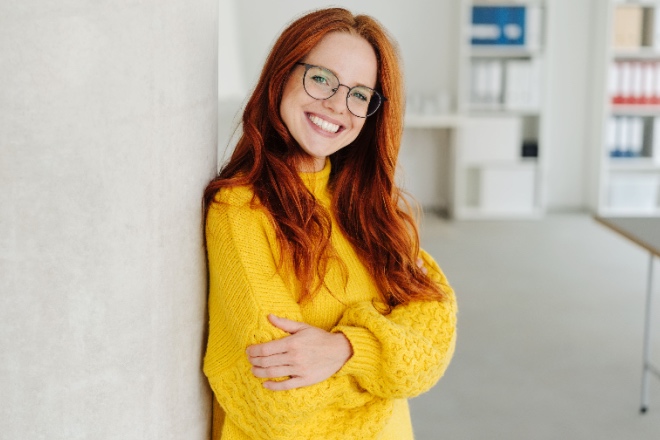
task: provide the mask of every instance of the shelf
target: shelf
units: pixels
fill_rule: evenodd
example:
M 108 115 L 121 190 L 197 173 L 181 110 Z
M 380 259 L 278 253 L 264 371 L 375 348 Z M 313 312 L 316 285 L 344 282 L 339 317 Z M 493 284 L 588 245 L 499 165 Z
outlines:
M 475 116 L 491 116 L 495 115 L 510 116 L 540 116 L 540 109 L 511 109 L 507 108 L 502 104 L 477 104 L 471 103 L 469 106 L 469 114 Z
M 539 6 L 544 6 L 544 0 L 473 0 L 471 5 L 478 6 Z
M 404 128 L 454 128 L 460 126 L 463 120 L 463 117 L 457 114 L 447 113 L 449 114 L 431 114 L 427 115 L 423 114 L 414 114 L 406 115 L 404 123 Z
M 521 157 L 518 161 L 513 162 L 507 161 L 484 161 L 478 162 L 470 161 L 464 162 L 463 167 L 466 168 L 501 168 L 518 169 L 533 168 L 537 167 L 538 163 L 538 158 L 533 157 L 529 158 L 525 158 Z
M 611 171 L 656 171 L 660 172 L 660 163 L 651 158 L 619 157 L 621 158 L 608 158 L 608 169 Z
M 656 7 L 660 6 L 660 0 L 612 0 L 612 4 L 616 7 L 617 6 L 622 6 L 631 5 L 647 7 Z
M 500 45 L 494 45 L 490 46 L 486 45 L 470 45 L 470 56 L 473 58 L 531 58 L 539 56 L 543 53 L 537 49 L 530 49 L 523 47 L 511 47 Z
M 660 116 L 660 105 L 637 105 L 615 104 L 611 104 L 610 113 L 614 115 L 642 116 Z
M 660 60 L 660 50 L 649 47 L 642 47 L 638 49 L 613 49 L 613 57 L 615 61 L 632 60 Z

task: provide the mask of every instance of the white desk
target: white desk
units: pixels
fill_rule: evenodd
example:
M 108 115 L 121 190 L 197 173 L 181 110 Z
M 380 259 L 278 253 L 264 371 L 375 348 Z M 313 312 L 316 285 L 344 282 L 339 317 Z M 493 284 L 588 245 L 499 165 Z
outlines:
M 660 256 L 660 217 L 642 217 L 610 218 L 596 217 L 597 221 L 634 242 L 649 252 L 649 264 L 647 277 L 647 294 L 645 310 L 643 350 L 643 361 L 641 403 L 640 411 L 644 413 L 648 410 L 649 400 L 648 382 L 651 374 L 660 379 L 660 370 L 650 362 L 650 339 L 651 309 L 653 286 L 653 269 L 654 259 Z

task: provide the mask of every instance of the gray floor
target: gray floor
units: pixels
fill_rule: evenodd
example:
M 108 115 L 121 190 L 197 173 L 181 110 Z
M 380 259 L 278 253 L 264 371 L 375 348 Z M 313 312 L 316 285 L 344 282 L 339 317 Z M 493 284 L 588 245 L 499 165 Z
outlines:
M 422 244 L 439 262 L 456 291 L 459 303 L 459 319 L 457 351 L 447 373 L 431 391 L 410 401 L 416 440 L 452 439 L 456 440 L 505 439 L 509 440 L 580 439 L 660 439 L 660 380 L 651 379 L 651 406 L 646 416 L 639 413 L 643 317 L 648 256 L 643 250 L 581 214 L 551 215 L 541 221 L 472 221 L 450 222 L 426 213 L 422 228 Z M 660 360 L 660 313 L 656 313 L 656 328 L 655 359 Z M 655 263 L 656 305 L 660 305 L 660 262 Z

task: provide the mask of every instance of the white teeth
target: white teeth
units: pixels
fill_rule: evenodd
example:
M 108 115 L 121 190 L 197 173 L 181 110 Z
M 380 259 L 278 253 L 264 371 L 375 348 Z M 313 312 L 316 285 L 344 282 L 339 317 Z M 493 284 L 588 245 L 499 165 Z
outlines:
M 339 130 L 339 125 L 333 124 L 318 117 L 313 115 L 309 115 L 309 119 L 316 125 L 325 131 L 332 132 L 330 133 L 335 133 Z

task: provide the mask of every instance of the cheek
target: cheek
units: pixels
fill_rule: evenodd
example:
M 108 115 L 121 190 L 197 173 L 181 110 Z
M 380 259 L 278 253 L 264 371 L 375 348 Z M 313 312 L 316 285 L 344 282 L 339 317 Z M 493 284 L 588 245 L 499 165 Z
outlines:
M 298 92 L 295 82 L 292 81 L 292 78 L 288 78 L 287 82 L 283 91 L 282 97 L 279 109 L 281 118 L 287 127 L 291 121 L 290 119 L 296 103 L 296 99 Z
M 294 103 L 291 97 L 283 97 L 280 106 L 280 117 L 285 126 L 290 133 L 294 134 L 295 128 L 297 126 L 296 113 L 294 110 Z
M 354 141 L 358 136 L 363 128 L 366 121 L 366 119 L 354 117 L 352 119 L 352 127 L 349 133 L 350 133 L 350 142 Z

